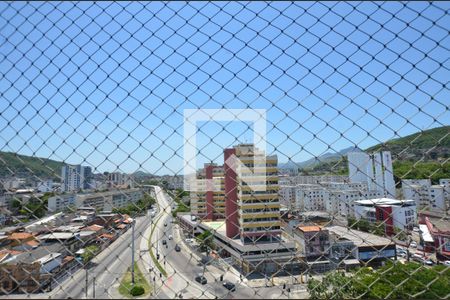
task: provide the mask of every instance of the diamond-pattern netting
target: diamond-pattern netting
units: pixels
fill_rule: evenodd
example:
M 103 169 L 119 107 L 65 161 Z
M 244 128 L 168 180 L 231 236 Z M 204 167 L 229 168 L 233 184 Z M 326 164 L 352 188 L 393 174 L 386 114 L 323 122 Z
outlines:
M 450 170 L 449 151 L 450 6 L 448 2 L 219 2 L 1 2 L 0 12 L 0 294 L 9 298 L 118 298 L 137 296 L 160 298 L 446 298 L 450 296 Z

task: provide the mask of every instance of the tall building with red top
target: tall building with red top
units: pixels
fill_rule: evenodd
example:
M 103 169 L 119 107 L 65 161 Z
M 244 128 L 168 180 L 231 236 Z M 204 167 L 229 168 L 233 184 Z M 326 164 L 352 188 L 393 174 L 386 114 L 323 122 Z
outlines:
M 280 223 L 280 206 L 278 194 L 278 181 L 277 156 L 267 156 L 252 144 L 240 144 L 232 148 L 224 150 L 224 185 L 226 225 L 226 233 L 229 238 L 239 238 L 244 242 L 259 242 L 278 241 L 281 234 Z

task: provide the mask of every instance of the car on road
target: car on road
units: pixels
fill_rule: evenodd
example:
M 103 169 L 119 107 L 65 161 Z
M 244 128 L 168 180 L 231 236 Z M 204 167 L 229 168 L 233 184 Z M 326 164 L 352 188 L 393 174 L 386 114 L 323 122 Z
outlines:
M 428 258 L 429 259 L 425 259 L 424 258 L 423 263 L 430 266 L 434 265 L 434 261 L 433 260 Z
M 180 246 L 177 244 L 176 244 L 174 249 L 175 249 L 176 252 L 180 252 L 181 250 Z
M 413 231 L 415 232 L 419 232 L 421 230 L 417 227 L 413 227 Z
M 224 287 L 230 291 L 232 291 L 232 292 L 236 290 L 236 288 L 235 284 L 232 283 L 228 281 L 224 281 L 222 285 L 224 286 L 222 287 Z
M 171 236 L 170 234 L 168 237 L 169 240 L 172 240 L 173 238 L 172 234 Z
M 447 266 L 450 266 L 450 260 L 446 260 L 448 261 L 444 261 L 443 264 Z
M 416 248 L 417 248 L 417 243 L 414 241 L 413 240 L 410 244 L 411 247 Z
M 422 256 L 418 254 L 413 254 L 411 257 L 412 260 L 417 262 L 424 263 L 425 259 Z
M 188 238 L 184 240 L 186 241 L 184 242 L 191 244 L 189 243 L 193 243 L 193 239 Z
M 167 241 L 166 240 L 162 240 L 162 244 L 165 245 L 167 244 Z
M 195 277 L 195 281 L 196 281 L 202 284 L 203 285 L 207 284 L 207 280 L 203 275 L 199 275 Z
M 164 226 L 167 227 L 167 223 L 164 223 Z
M 406 252 L 398 252 L 398 256 L 405 258 L 407 256 Z

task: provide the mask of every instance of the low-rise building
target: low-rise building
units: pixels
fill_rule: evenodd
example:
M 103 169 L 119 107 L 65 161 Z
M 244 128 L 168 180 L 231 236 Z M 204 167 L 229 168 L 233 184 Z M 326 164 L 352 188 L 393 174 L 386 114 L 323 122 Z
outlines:
M 384 192 L 377 190 L 369 190 L 367 183 L 328 182 L 315 183 L 301 184 L 286 186 L 282 186 L 280 190 L 280 199 L 290 210 L 305 211 L 326 211 L 332 214 L 338 214 L 342 216 L 354 216 L 354 202 L 357 200 L 372 199 L 381 197 Z
M 419 223 L 425 225 L 434 242 L 433 249 L 428 249 L 432 252 L 436 252 L 437 259 L 444 260 L 450 260 L 450 218 L 447 214 L 423 211 L 419 213 Z M 430 245 L 431 240 L 427 242 L 426 236 L 422 238 L 425 246 Z
M 417 214 L 415 201 L 411 200 L 401 200 L 385 198 L 379 198 L 377 199 L 355 201 L 355 215 L 356 219 L 364 219 L 370 222 L 374 222 L 378 221 L 384 223 L 387 236 L 388 235 L 394 235 L 394 227 L 403 230 L 411 230 L 413 226 L 417 223 Z
M 181 227 L 193 234 L 199 234 L 205 231 L 210 231 L 214 237 L 214 242 L 220 250 L 219 253 L 221 257 L 225 258 L 229 257 L 232 265 L 233 265 L 244 274 L 256 273 L 269 274 L 284 270 L 292 273 L 292 270 L 300 267 L 301 262 L 297 254 L 294 242 L 280 236 L 278 240 L 269 242 L 265 241 L 256 241 L 252 243 L 244 243 L 241 239 L 237 238 L 233 239 L 226 236 L 226 230 L 225 221 L 203 221 L 196 218 L 194 221 L 191 214 L 179 214 L 178 217 Z
M 384 260 L 392 258 L 396 259 L 396 246 L 394 242 L 387 238 L 341 226 L 330 226 L 325 228 L 329 231 L 330 237 L 330 259 L 337 263 L 340 267 L 344 268 L 355 259 L 364 265 L 369 266 L 376 266 L 381 265 Z M 346 264 L 345 260 L 350 260 Z
M 59 269 L 62 263 L 62 260 L 65 255 L 66 251 L 64 246 L 58 243 L 44 247 L 39 247 L 35 249 L 14 255 L 10 254 L 8 258 L 2 261 L 2 266 L 0 269 L 0 294 L 8 294 L 16 292 L 29 293 L 35 293 L 41 291 L 45 284 L 48 284 L 49 280 Z
M 426 210 L 438 212 L 446 212 L 449 208 L 448 201 L 449 203 L 448 195 L 449 187 L 448 183 L 448 179 L 441 179 L 439 185 L 432 185 L 430 179 L 403 179 L 402 182 L 402 187 L 403 197 L 406 199 L 411 199 L 415 201 L 418 209 L 422 210 Z
M 297 253 L 307 265 L 309 270 L 313 272 L 318 272 L 320 273 L 328 271 L 333 268 L 328 257 L 330 248 L 329 233 L 327 229 L 321 226 L 313 225 L 298 225 L 293 231 L 293 237 L 297 247 Z
M 64 210 L 68 208 L 90 207 L 98 210 L 109 211 L 115 208 L 119 208 L 138 201 L 143 198 L 143 194 L 142 189 L 126 189 L 92 193 L 68 194 L 57 195 L 48 199 L 48 210 L 52 212 Z
M 48 192 L 52 192 L 53 190 L 54 184 L 52 179 L 48 179 L 46 180 L 41 181 L 37 184 L 36 188 L 38 191 L 43 193 Z

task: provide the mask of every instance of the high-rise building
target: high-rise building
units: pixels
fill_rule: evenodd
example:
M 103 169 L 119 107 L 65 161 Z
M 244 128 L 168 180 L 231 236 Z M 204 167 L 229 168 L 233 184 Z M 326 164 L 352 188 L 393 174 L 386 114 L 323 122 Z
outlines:
M 295 243 L 289 240 L 281 234 L 280 210 L 277 160 L 277 156 L 266 156 L 264 152 L 258 149 L 252 144 L 240 144 L 231 148 L 224 150 L 224 166 L 219 166 L 209 163 L 192 178 L 188 178 L 191 189 L 191 214 L 199 217 L 193 219 L 191 215 L 177 214 L 181 225 L 189 231 L 203 232 L 207 230 L 213 234 L 215 246 L 220 249 L 220 254 L 231 258 L 231 263 L 245 274 L 254 271 L 270 274 L 285 269 L 300 267 L 295 248 Z
M 395 198 L 396 194 L 391 154 L 389 151 L 384 151 L 371 154 L 370 155 L 363 152 L 352 152 L 348 153 L 349 178 L 351 183 L 363 182 L 368 184 L 369 191 L 379 191 L 383 193 L 385 197 Z
M 348 154 L 348 158 L 349 178 L 351 183 L 360 182 L 369 182 L 368 172 L 368 168 L 370 160 L 370 156 L 363 152 L 350 152 Z
M 62 168 L 62 183 L 61 187 L 63 192 L 68 191 L 76 191 L 84 189 L 90 189 L 91 187 L 92 172 L 91 168 L 79 165 L 64 165 Z
M 198 172 L 196 178 L 191 184 L 191 191 L 190 195 L 191 201 L 191 213 L 202 219 L 213 220 L 225 218 L 224 184 L 224 171 L 223 167 L 212 163 L 210 164 L 205 164 L 203 169 Z
M 267 156 L 252 144 L 240 144 L 232 148 L 224 150 L 224 177 L 225 199 L 226 233 L 227 237 L 231 238 L 235 238 L 239 237 L 243 243 L 259 241 L 268 241 L 277 240 L 281 234 L 280 223 L 280 205 L 278 195 L 278 183 L 277 160 L 277 156 Z
M 109 188 L 122 188 L 126 186 L 127 187 L 134 187 L 134 181 L 132 177 L 132 175 L 129 175 L 124 173 L 116 172 L 106 173 L 106 186 Z

